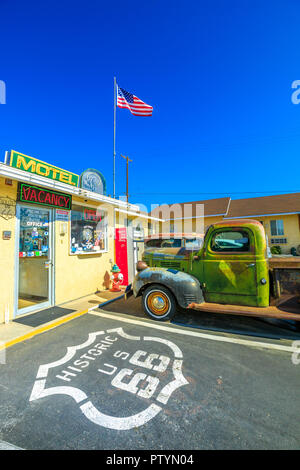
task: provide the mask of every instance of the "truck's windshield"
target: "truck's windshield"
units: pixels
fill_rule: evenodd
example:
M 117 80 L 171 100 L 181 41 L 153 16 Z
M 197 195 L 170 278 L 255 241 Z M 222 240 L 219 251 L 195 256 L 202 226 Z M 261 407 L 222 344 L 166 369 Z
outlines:
M 145 248 L 179 248 L 182 246 L 183 240 L 181 239 L 152 239 L 145 242 Z

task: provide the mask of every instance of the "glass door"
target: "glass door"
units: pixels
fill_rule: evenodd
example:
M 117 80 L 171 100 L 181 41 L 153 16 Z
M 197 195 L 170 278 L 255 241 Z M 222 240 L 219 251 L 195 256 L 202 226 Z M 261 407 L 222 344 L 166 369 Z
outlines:
M 52 297 L 51 281 L 52 275 L 52 256 L 51 209 L 40 208 L 27 206 L 17 206 L 17 214 L 19 227 L 18 248 L 18 273 L 17 286 L 18 296 L 17 315 L 31 312 L 51 305 Z

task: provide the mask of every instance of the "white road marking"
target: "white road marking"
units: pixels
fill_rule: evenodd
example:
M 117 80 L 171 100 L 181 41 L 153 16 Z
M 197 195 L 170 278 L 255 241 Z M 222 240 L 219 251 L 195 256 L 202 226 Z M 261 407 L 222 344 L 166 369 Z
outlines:
M 128 430 L 143 425 L 153 418 L 161 411 L 161 407 L 160 407 L 155 404 L 151 404 L 147 409 L 135 415 L 128 417 L 116 418 L 118 417 L 109 416 L 97 410 L 91 402 L 87 402 L 80 407 L 82 411 L 88 419 L 96 424 L 100 425 L 107 428 L 118 430 Z
M 158 401 L 164 403 L 165 405 L 173 392 L 175 390 L 180 387 L 189 383 L 184 377 L 182 373 L 182 362 L 184 361 L 176 359 L 178 360 L 174 360 L 173 367 L 173 372 L 175 379 L 175 380 L 166 385 L 161 391 L 158 397 L 157 398 Z
M 67 348 L 67 352 L 64 357 L 63 357 L 57 361 L 51 362 L 53 363 L 44 364 L 40 366 L 38 371 L 37 378 L 42 378 L 46 377 L 50 368 L 53 368 L 59 365 L 69 361 L 75 354 L 77 350 L 85 348 L 94 342 L 96 337 L 99 335 L 102 335 L 106 332 L 102 331 L 97 331 L 99 332 L 94 332 L 90 334 L 89 335 L 88 340 L 81 344 L 76 346 L 72 346 Z
M 150 323 L 138 320 L 129 319 L 113 314 L 99 312 L 93 311 L 91 314 L 106 318 L 107 318 L 133 324 L 168 332 L 188 336 L 192 336 L 215 341 L 231 343 L 236 344 L 258 348 L 271 349 L 283 351 L 291 353 L 299 351 L 296 347 L 290 346 L 286 346 L 272 343 L 268 343 L 256 341 L 246 340 L 238 338 L 233 338 L 220 335 L 215 335 L 179 329 L 174 327 L 170 327 L 155 323 Z
M 16 446 L 10 443 L 8 443 L 5 441 L 0 441 L 0 451 L 5 450 L 23 450 L 25 449 Z
M 144 340 L 147 341 L 154 341 L 163 343 L 167 345 L 173 350 L 175 358 L 183 358 L 182 353 L 178 346 L 173 343 L 172 342 L 165 339 L 158 338 L 154 337 L 146 337 L 145 335 Z
M 59 394 L 68 395 L 70 396 L 78 403 L 88 398 L 86 394 L 78 388 L 70 386 L 60 386 L 45 388 L 46 380 L 44 379 L 42 380 L 36 380 L 33 387 L 29 401 L 33 401 L 47 396 Z
M 72 360 L 77 351 L 89 347 L 98 339 L 98 335 L 105 335 L 105 331 L 88 332 L 88 340 L 78 345 L 67 347 L 67 353 L 60 359 L 48 364 L 40 364 L 29 401 L 33 401 L 53 395 L 69 395 L 80 405 L 80 409 L 88 419 L 98 425 L 118 430 L 128 430 L 143 425 L 153 418 L 161 411 L 162 407 L 153 403 L 141 412 L 127 417 L 116 417 L 107 415 L 96 408 L 90 400 L 83 403 L 89 396 L 82 390 L 73 386 L 62 386 L 46 387 L 46 381 L 50 369 L 60 366 Z M 98 368 L 98 372 L 112 376 L 111 385 L 117 388 L 148 400 L 153 397 L 160 383 L 161 377 L 149 375 L 149 369 L 162 374 L 165 373 L 170 362 L 170 357 L 138 349 L 129 360 L 129 363 L 147 370 L 143 372 L 137 372 L 136 369 L 123 368 L 117 372 L 117 367 L 107 363 L 101 365 L 106 369 Z M 83 354 L 79 357 L 89 361 L 72 361 L 74 365 L 83 367 L 79 368 L 67 365 L 56 377 L 70 382 L 78 374 L 68 371 L 82 372 L 82 369 L 88 366 L 91 360 L 95 360 L 94 355 L 98 356 L 98 349 L 104 347 L 104 351 L 119 338 L 114 339 L 106 335 L 101 341 L 92 348 L 88 350 L 88 354 Z M 182 360 L 174 359 L 172 369 L 174 379 L 162 389 L 156 399 L 161 403 L 166 404 L 174 391 L 189 383 L 182 374 Z M 121 337 L 131 341 L 138 341 L 139 345 L 142 339 L 147 340 L 147 345 L 152 341 L 157 341 L 168 346 L 176 357 L 182 358 L 182 352 L 175 344 L 162 338 L 133 336 L 124 332 L 121 327 L 107 330 L 106 333 L 117 332 Z M 124 360 L 128 359 L 129 353 L 119 350 L 114 353 L 114 357 L 120 357 Z M 151 363 L 158 360 L 161 362 L 156 365 Z
M 110 329 L 106 331 L 109 332 L 116 332 L 122 337 L 126 339 L 132 340 L 136 340 L 137 341 L 141 339 L 140 336 L 133 336 L 128 334 L 124 332 L 122 328 L 113 328 L 115 329 Z

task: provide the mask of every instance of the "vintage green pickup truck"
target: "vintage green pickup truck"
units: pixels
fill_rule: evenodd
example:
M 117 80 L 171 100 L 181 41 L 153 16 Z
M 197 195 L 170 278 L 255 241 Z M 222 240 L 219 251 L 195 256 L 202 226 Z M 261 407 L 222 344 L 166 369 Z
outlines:
M 137 262 L 137 274 L 131 286 L 135 297 L 141 296 L 145 313 L 155 320 L 164 321 L 173 317 L 178 306 L 184 308 L 190 308 L 206 312 L 300 320 L 300 257 L 270 257 L 267 250 L 266 236 L 262 224 L 255 220 L 245 219 L 217 222 L 207 229 L 201 248 L 189 248 L 182 244 L 177 244 L 178 248 L 174 247 L 157 250 L 145 250 L 142 261 Z M 131 290 L 129 285 L 126 292 Z

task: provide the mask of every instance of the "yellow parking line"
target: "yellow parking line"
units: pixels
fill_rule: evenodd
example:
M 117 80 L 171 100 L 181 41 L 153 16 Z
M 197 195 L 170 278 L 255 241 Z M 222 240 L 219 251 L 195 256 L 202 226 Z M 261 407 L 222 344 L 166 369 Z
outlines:
M 88 313 L 90 309 L 86 309 L 86 310 L 79 312 L 77 312 L 68 316 L 39 328 L 37 328 L 19 337 L 13 339 L 1 344 L 0 349 L 0 350 L 5 349 L 18 343 L 29 339 L 37 335 L 54 328 L 58 326 L 82 315 Z

